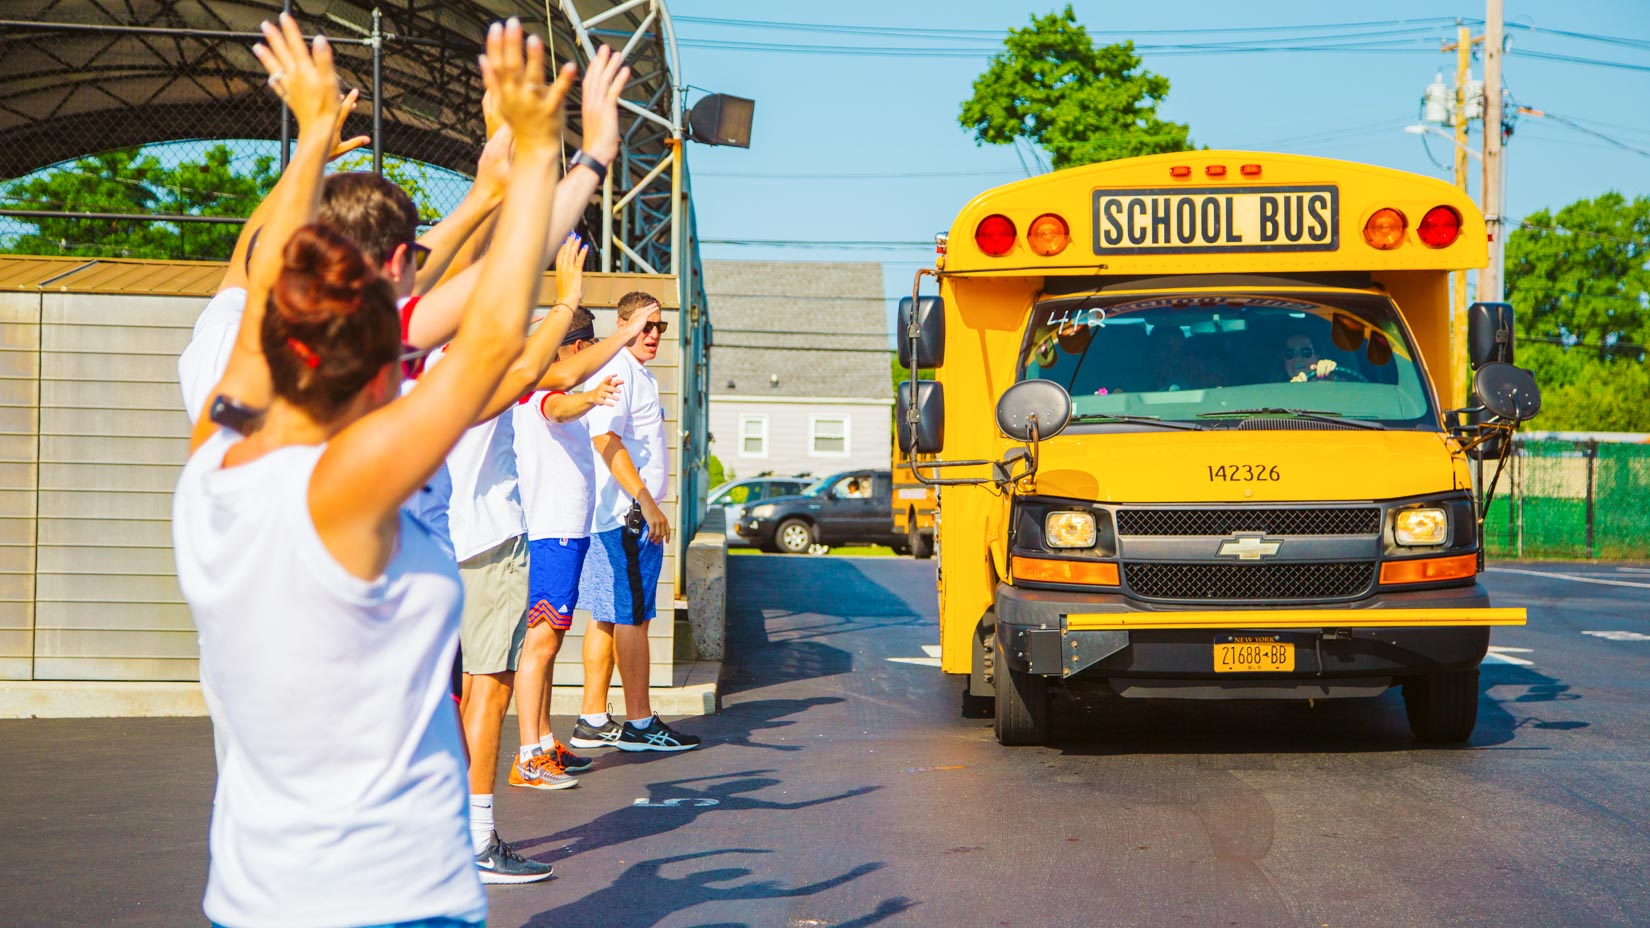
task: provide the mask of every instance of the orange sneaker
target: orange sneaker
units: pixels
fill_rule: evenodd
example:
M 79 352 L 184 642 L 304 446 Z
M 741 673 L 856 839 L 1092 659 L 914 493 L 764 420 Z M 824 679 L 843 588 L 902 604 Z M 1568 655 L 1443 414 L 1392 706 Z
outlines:
M 529 758 L 524 764 L 518 755 L 513 762 L 508 781 L 511 786 L 548 790 L 558 790 L 577 786 L 579 780 L 569 775 L 550 755 L 540 754 Z

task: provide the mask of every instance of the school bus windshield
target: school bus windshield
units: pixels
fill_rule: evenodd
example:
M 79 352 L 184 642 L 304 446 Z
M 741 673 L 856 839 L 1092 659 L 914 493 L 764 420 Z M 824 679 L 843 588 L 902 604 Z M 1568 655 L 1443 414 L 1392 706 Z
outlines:
M 1020 377 L 1059 382 L 1073 396 L 1073 425 L 1109 423 L 1150 429 L 1152 420 L 1194 422 L 1205 428 L 1238 427 L 1257 410 L 1303 410 L 1346 421 L 1348 426 L 1437 431 L 1439 426 L 1415 351 L 1389 298 L 1367 293 L 1167 293 L 1099 294 L 1042 300 L 1034 309 L 1020 363 Z

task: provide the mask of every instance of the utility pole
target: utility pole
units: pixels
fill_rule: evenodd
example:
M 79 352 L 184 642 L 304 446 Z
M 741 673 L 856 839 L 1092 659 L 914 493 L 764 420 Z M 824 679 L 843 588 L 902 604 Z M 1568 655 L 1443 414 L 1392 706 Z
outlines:
M 1490 241 L 1490 262 L 1479 278 L 1479 300 L 1489 302 L 1501 302 L 1504 296 L 1503 274 L 1505 247 L 1502 132 L 1502 62 L 1504 41 L 1502 0 L 1487 0 L 1486 11 L 1484 58 L 1485 101 L 1482 168 L 1482 208 Z
M 1457 61 L 1453 122 L 1455 145 L 1454 156 L 1454 178 L 1456 186 L 1464 193 L 1468 192 L 1469 117 L 1468 110 L 1471 95 L 1469 89 L 1472 45 L 1483 41 L 1483 36 L 1473 38 L 1468 27 L 1459 21 L 1456 43 L 1444 45 L 1442 51 L 1456 51 Z M 1467 275 L 1465 271 L 1453 272 L 1453 291 L 1451 325 L 1451 366 L 1454 391 L 1452 402 L 1464 407 L 1467 394 Z

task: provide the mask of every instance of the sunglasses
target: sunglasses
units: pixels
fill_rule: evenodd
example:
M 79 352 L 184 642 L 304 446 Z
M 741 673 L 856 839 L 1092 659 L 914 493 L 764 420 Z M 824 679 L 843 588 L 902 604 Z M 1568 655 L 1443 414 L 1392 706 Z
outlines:
M 403 380 L 416 380 L 424 371 L 427 356 L 436 348 L 420 348 L 407 343 L 403 342 L 397 359 L 402 366 Z
M 416 270 L 423 270 L 427 263 L 431 252 L 429 248 L 416 242 L 408 243 L 408 251 Z
M 1309 359 L 1315 357 L 1315 351 L 1313 347 L 1309 346 L 1305 346 L 1298 348 L 1285 348 L 1282 356 L 1286 359 L 1292 359 L 1298 357 L 1305 359 Z
M 650 321 L 643 327 L 643 334 L 651 333 L 656 331 L 660 336 L 664 335 L 668 328 L 669 323 L 664 321 Z

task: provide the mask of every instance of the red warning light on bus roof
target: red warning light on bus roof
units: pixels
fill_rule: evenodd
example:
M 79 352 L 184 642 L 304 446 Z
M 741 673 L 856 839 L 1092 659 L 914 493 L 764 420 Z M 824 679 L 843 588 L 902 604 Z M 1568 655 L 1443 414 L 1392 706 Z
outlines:
M 992 257 L 1000 257 L 1010 253 L 1015 243 L 1017 232 L 1014 223 L 1006 217 L 999 214 L 986 216 L 977 226 L 975 238 L 977 247 L 985 254 Z
M 1447 247 L 1456 241 L 1461 231 L 1462 221 L 1460 214 L 1454 208 L 1444 205 L 1433 207 L 1425 214 L 1416 230 L 1417 236 L 1425 246 L 1436 248 Z

